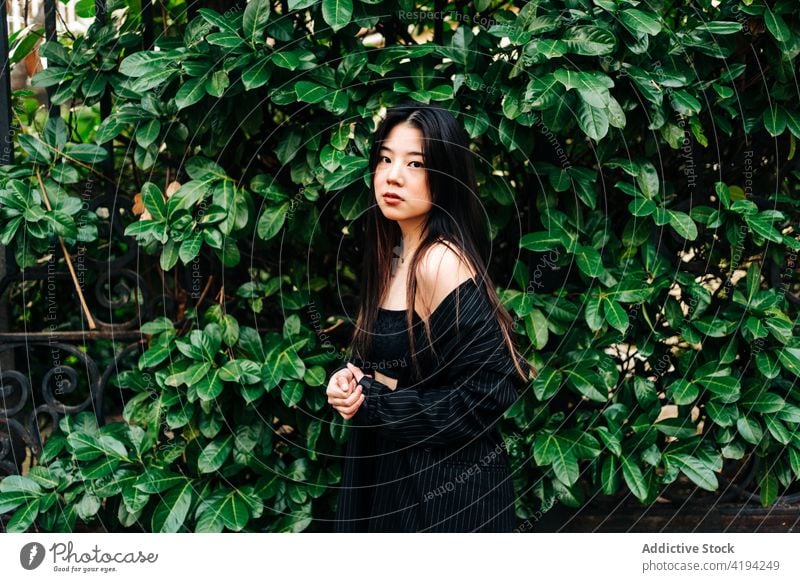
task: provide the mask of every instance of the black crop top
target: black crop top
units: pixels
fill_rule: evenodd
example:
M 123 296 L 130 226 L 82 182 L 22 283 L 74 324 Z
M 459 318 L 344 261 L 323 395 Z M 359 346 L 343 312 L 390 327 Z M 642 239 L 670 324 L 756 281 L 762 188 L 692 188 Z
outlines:
M 373 376 L 375 371 L 397 380 L 402 373 L 403 369 L 410 365 L 410 348 L 407 334 L 406 315 L 406 310 L 389 310 L 379 307 L 370 353 L 362 371 Z

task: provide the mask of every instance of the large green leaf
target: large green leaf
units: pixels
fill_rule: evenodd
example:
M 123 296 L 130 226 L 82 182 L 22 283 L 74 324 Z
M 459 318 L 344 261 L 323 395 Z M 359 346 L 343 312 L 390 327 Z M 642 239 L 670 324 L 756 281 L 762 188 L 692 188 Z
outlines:
M 678 379 L 667 387 L 667 395 L 675 404 L 684 405 L 693 403 L 699 394 L 699 389 L 695 383 L 682 379 Z
M 29 495 L 35 496 L 42 493 L 42 488 L 40 484 L 27 476 L 17 475 L 10 475 L 3 478 L 0 482 L 0 493 L 9 493 L 13 492 L 20 493 L 25 493 Z
M 164 496 L 156 507 L 153 513 L 151 525 L 153 532 L 174 533 L 180 531 L 188 514 L 193 498 L 193 492 L 194 484 L 189 480 L 184 478 L 183 483 L 169 490 Z
M 791 37 L 791 33 L 790 29 L 783 18 L 781 14 L 776 13 L 768 6 L 764 6 L 764 23 L 767 29 L 778 42 L 787 42 Z
M 18 491 L 11 491 L 7 492 L 0 492 L 0 513 L 5 514 L 10 512 L 22 505 L 32 503 L 33 501 L 38 499 L 39 495 L 30 492 Z
M 597 250 L 591 247 L 583 245 L 577 245 L 575 250 L 576 260 L 578 266 L 582 272 L 591 277 L 598 277 L 605 271 L 600 253 Z
M 175 102 L 179 110 L 183 109 L 200 101 L 206 95 L 205 82 L 205 77 L 191 78 L 182 85 L 175 95 Z
M 264 41 L 266 36 L 266 27 L 270 14 L 270 0 L 250 0 L 244 10 L 242 25 L 244 34 L 246 39 L 251 45 L 255 45 Z
M 661 30 L 661 26 L 658 15 L 653 12 L 631 8 L 618 11 L 618 17 L 620 22 L 634 34 L 640 33 L 650 35 L 657 35 Z
M 607 388 L 601 376 L 591 369 L 589 365 L 582 363 L 567 371 L 567 381 L 570 386 L 591 400 L 604 403 L 608 400 L 607 393 Z
M 782 107 L 774 106 L 770 106 L 765 109 L 762 117 L 763 119 L 764 126 L 773 137 L 781 134 L 787 126 L 787 118 Z
M 584 303 L 584 317 L 590 330 L 595 332 L 601 329 L 605 321 L 602 306 L 603 299 L 598 294 L 588 297 Z
M 185 483 L 185 478 L 181 475 L 159 467 L 150 467 L 147 471 L 141 474 L 137 479 L 132 488 L 147 494 L 157 494 Z M 130 510 L 135 512 L 135 509 Z
M 198 457 L 198 471 L 201 473 L 209 473 L 217 471 L 227 459 L 233 449 L 234 439 L 233 435 L 228 435 L 220 440 L 214 440 L 208 443 Z
M 702 24 L 696 27 L 695 30 L 702 31 L 707 31 L 713 34 L 726 35 L 738 33 L 742 31 L 742 24 L 734 21 L 711 21 Z
M 651 200 L 657 197 L 659 193 L 660 184 L 660 180 L 657 169 L 652 163 L 646 161 L 639 164 L 636 176 L 636 182 L 640 190 L 646 198 Z
M 324 21 L 336 32 L 349 24 L 353 15 L 353 4 L 352 0 L 322 0 L 322 13 Z
M 688 92 L 683 90 L 676 90 L 669 93 L 671 106 L 679 113 L 685 115 L 691 115 L 699 113 L 702 108 L 701 102 L 694 96 Z
M 223 525 L 231 531 L 240 531 L 246 526 L 250 516 L 249 505 L 239 491 L 231 491 L 220 501 L 215 509 L 218 513 Z
M 691 217 L 687 214 L 681 211 L 667 210 L 669 217 L 669 222 L 679 235 L 688 240 L 695 240 L 698 235 L 697 227 Z
M 296 406 L 302 399 L 305 388 L 304 383 L 296 381 L 287 381 L 281 387 L 281 396 L 284 403 L 290 407 Z
M 609 88 L 613 87 L 614 83 L 612 79 L 603 73 L 588 71 L 577 71 L 569 69 L 561 68 L 553 72 L 555 79 L 564 85 L 567 90 L 571 89 L 575 89 L 581 92 L 582 96 L 588 97 L 593 93 L 607 93 Z M 602 104 L 593 102 L 596 106 Z
M 788 445 L 791 440 L 791 432 L 781 420 L 774 414 L 765 414 L 763 418 L 769 432 L 776 441 L 784 445 Z
M 533 76 L 528 83 L 523 98 L 528 107 L 534 110 L 540 110 L 547 109 L 557 104 L 563 92 L 562 84 L 552 72 L 541 76 Z
M 32 161 L 42 164 L 50 164 L 53 159 L 51 152 L 47 145 L 38 138 L 38 136 L 26 135 L 21 135 L 18 139 L 20 145 L 25 152 L 30 157 Z
M 549 337 L 549 331 L 547 321 L 547 317 L 540 309 L 532 309 L 530 313 L 525 318 L 525 329 L 527 334 L 533 345 L 536 349 L 543 349 L 547 344 Z
M 276 236 L 285 223 L 290 204 L 285 202 L 275 205 L 265 205 L 264 209 L 258 221 L 257 228 L 257 232 L 259 237 L 264 240 L 268 240 Z
M 620 469 L 617 457 L 609 455 L 603 462 L 601 469 L 601 485 L 603 493 L 607 495 L 613 495 L 619 488 Z
M 738 409 L 732 405 L 721 404 L 711 400 L 706 403 L 705 408 L 708 415 L 718 426 L 728 427 L 734 425 L 738 417 Z
M 740 392 L 740 383 L 737 377 L 729 375 L 724 375 L 720 373 L 716 373 L 706 376 L 700 377 L 695 379 L 702 387 L 716 395 L 723 397 L 725 402 L 732 402 L 736 400 Z
M 174 239 L 169 239 L 163 247 L 160 259 L 160 265 L 163 271 L 167 271 L 171 270 L 176 265 L 179 258 L 180 246 Z
M 598 26 L 586 25 L 582 26 L 576 26 L 567 28 L 566 32 L 562 39 L 569 48 L 570 52 L 583 55 L 589 55 L 594 56 L 612 54 L 616 46 L 616 39 L 613 33 L 609 29 Z
M 737 420 L 736 426 L 739 433 L 745 441 L 754 445 L 759 444 L 763 436 L 763 430 L 758 421 L 754 418 L 750 418 L 746 416 L 741 416 Z
M 16 511 L 7 524 L 4 530 L 8 533 L 19 533 L 26 532 L 33 524 L 39 514 L 41 499 L 36 499 L 24 505 Z
M 552 250 L 562 245 L 561 237 L 558 234 L 549 232 L 536 232 L 523 235 L 520 240 L 520 247 L 528 250 L 542 252 Z
M 616 301 L 609 298 L 605 298 L 602 303 L 605 319 L 610 325 L 622 333 L 626 333 L 630 323 L 630 319 L 624 308 Z
M 176 55 L 169 51 L 138 51 L 130 54 L 123 59 L 119 67 L 119 72 L 130 77 L 140 77 L 146 74 L 163 70 L 176 60 Z
M 645 502 L 649 494 L 647 483 L 642 473 L 641 469 L 634 459 L 627 455 L 623 455 L 619 457 L 622 468 L 622 473 L 625 481 L 631 491 L 641 502 Z
M 202 245 L 202 237 L 200 233 L 195 233 L 183 240 L 180 246 L 179 253 L 180 260 L 185 264 L 187 264 L 193 260 L 198 254 Z
M 582 131 L 593 140 L 598 141 L 605 137 L 608 132 L 609 126 L 609 119 L 607 109 L 593 106 L 587 103 L 582 97 L 579 101 L 577 115 L 578 124 Z
M 337 171 L 325 175 L 324 182 L 325 189 L 329 191 L 335 191 L 346 187 L 361 179 L 368 163 L 367 158 L 355 157 L 350 157 L 343 160 L 341 166 Z
M 555 395 L 563 381 L 563 375 L 559 369 L 548 367 L 544 367 L 533 381 L 533 388 L 536 398 L 542 401 L 548 400 Z
M 792 347 L 784 347 L 779 350 L 778 351 L 777 355 L 780 362 L 787 371 L 796 376 L 800 377 L 800 348 Z
M 271 76 L 272 70 L 269 66 L 273 56 L 269 54 L 255 61 L 251 66 L 243 71 L 241 76 L 242 82 L 246 90 L 251 90 L 265 85 L 269 80 Z
M 167 208 L 165 199 L 160 189 L 156 185 L 151 182 L 146 182 L 142 185 L 141 194 L 143 203 L 145 207 L 150 213 L 153 220 L 162 221 L 166 219 L 167 215 Z
M 751 391 L 742 395 L 738 405 L 747 415 L 752 412 L 769 413 L 780 411 L 785 405 L 785 400 L 779 395 L 774 393 L 763 391 L 759 392 Z
M 715 473 L 697 458 L 684 454 L 678 454 L 670 457 L 672 461 L 676 463 L 682 472 L 693 482 L 701 488 L 710 491 L 716 491 L 719 486 Z
M 211 401 L 218 397 L 222 392 L 224 388 L 224 384 L 220 377 L 220 369 L 216 369 L 205 376 L 196 384 L 197 396 L 203 401 Z
M 763 215 L 745 215 L 744 217 L 745 221 L 750 228 L 759 235 L 771 241 L 779 243 L 783 242 L 783 236 Z
M 571 449 L 570 442 L 554 434 L 538 434 L 534 446 L 534 458 L 538 466 L 551 465 L 557 478 L 566 485 L 571 485 L 577 482 L 580 474 L 576 455 Z
M 211 24 L 219 28 L 220 30 L 234 33 L 238 32 L 233 20 L 237 15 L 236 11 L 228 11 L 224 14 L 220 14 L 214 10 L 207 8 L 199 8 L 198 12 L 201 17 Z
M 772 505 L 778 497 L 778 479 L 771 471 L 767 470 L 759 479 L 759 493 L 762 506 L 766 507 Z
M 298 100 L 308 103 L 318 103 L 325 99 L 330 89 L 313 82 L 302 80 L 294 84 L 294 87 Z

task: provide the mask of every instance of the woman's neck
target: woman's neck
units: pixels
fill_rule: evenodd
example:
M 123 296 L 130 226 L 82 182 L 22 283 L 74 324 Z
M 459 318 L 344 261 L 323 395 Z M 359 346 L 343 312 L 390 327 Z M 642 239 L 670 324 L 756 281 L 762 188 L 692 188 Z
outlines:
M 425 223 L 418 216 L 416 220 L 397 221 L 401 231 L 401 242 L 395 249 L 395 256 L 407 262 L 419 246 L 422 239 L 422 229 Z

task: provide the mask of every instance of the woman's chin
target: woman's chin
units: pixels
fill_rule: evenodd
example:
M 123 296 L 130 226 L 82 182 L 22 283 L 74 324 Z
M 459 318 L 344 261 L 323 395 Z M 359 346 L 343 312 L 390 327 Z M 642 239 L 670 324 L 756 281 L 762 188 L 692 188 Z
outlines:
M 407 213 L 395 208 L 387 206 L 380 206 L 380 209 L 383 214 L 385 218 L 393 220 L 399 220 L 405 218 Z

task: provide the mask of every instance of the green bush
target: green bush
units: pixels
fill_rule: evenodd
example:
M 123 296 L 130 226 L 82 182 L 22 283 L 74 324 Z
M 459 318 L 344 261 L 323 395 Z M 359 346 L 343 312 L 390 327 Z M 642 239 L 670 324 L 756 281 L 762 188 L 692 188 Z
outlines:
M 98 215 L 81 206 L 81 190 L 113 139 L 119 188 L 130 198 L 139 193 L 146 215 L 130 218 L 124 233 L 165 271 L 185 270 L 201 257 L 221 262 L 226 286 L 177 322 L 161 317 L 140 326 L 149 343 L 136 368 L 120 372 L 113 381 L 127 396 L 122 421 L 98 427 L 90 414 L 64 417 L 29 473 L 0 481 L 0 512 L 12 515 L 7 530 L 74 530 L 77 521 L 152 531 L 296 531 L 319 528 L 333 515 L 341 469 L 338 459 L 349 425 L 326 407 L 325 380 L 343 353 L 319 332 L 339 319 L 337 293 L 348 297 L 358 289 L 357 219 L 369 203 L 366 153 L 377 113 L 407 98 L 448 107 L 463 123 L 474 142 L 480 187 L 495 245 L 493 272 L 509 274 L 499 295 L 515 317 L 539 376 L 502 422 L 516 472 L 519 519 L 559 502 L 575 508 L 597 495 L 630 494 L 648 504 L 677 479 L 717 492 L 724 463 L 758 457 L 758 490 L 764 506 L 795 489 L 800 470 L 800 341 L 796 332 L 800 209 L 795 152 L 800 126 L 796 77 L 800 24 L 790 1 L 640 2 L 633 0 L 546 0 L 523 3 L 475 2 L 443 19 L 410 1 L 251 1 L 243 11 L 202 9 L 186 23 L 182 3 L 170 2 L 157 50 L 139 50 L 139 19 L 96 26 L 73 43 L 43 45 L 49 66 L 33 79 L 41 86 L 57 86 L 54 102 L 90 107 L 109 94 L 113 110 L 88 137 L 95 143 L 75 143 L 75 127 L 31 114 L 17 135 L 18 162 L 2 168 L 2 239 L 23 269 L 34 265 L 56 235 L 70 248 L 97 240 Z M 388 42 L 377 46 L 368 33 L 380 31 Z M 337 245 L 344 235 L 346 253 L 337 261 Z

